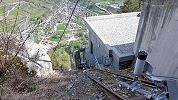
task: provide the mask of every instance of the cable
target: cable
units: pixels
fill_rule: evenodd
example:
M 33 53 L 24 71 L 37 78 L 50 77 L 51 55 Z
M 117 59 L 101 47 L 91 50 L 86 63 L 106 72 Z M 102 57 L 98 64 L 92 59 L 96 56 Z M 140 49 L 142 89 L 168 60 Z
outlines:
M 59 45 L 60 42 L 63 36 L 64 35 L 69 24 L 73 15 L 78 3 L 79 3 L 80 0 L 77 0 L 77 1 L 74 7 L 70 16 L 67 24 L 61 36 L 60 37 L 56 47 L 54 48 L 54 52 L 52 53 L 54 53 Z

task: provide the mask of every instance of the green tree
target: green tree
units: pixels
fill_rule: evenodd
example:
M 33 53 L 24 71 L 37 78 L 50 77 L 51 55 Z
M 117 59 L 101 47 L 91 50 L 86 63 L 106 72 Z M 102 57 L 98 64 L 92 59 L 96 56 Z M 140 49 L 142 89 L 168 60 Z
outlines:
M 124 6 L 122 7 L 122 11 L 123 13 L 134 12 L 140 11 L 140 7 L 141 3 L 142 0 L 127 0 L 124 2 Z
M 60 69 L 60 65 L 61 67 L 62 65 L 63 69 L 70 69 L 71 65 L 70 61 L 70 57 L 65 50 L 65 48 L 63 47 L 59 47 L 61 48 L 57 48 L 56 52 L 53 52 L 51 49 L 48 53 L 51 59 L 53 67 L 53 69 L 57 70 Z

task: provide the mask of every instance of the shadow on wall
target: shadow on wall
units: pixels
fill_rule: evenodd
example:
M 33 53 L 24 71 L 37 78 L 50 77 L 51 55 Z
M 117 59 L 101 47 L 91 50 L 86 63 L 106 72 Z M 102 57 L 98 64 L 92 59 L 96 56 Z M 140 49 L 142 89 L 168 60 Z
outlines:
M 134 43 L 135 42 L 131 43 L 130 43 L 118 45 L 111 46 L 114 47 L 115 47 L 120 54 L 122 54 L 133 53 Z
M 119 68 L 120 70 L 123 69 L 128 68 L 132 63 L 135 57 L 133 50 L 134 46 L 134 42 L 125 44 L 111 46 L 115 48 L 115 50 L 118 50 L 113 52 L 115 52 L 113 56 L 117 56 L 119 57 L 115 57 L 113 58 L 113 62 L 116 66 L 117 65 L 119 64 Z

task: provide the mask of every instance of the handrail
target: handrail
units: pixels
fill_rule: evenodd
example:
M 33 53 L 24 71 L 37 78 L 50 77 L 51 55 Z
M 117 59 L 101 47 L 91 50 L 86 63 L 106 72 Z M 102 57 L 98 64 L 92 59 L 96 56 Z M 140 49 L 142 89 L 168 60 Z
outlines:
M 98 68 L 101 69 L 101 67 L 95 55 L 94 57 L 96 61 L 96 67 L 98 64 Z
M 100 65 L 98 64 L 103 63 L 105 64 L 107 59 L 109 56 L 102 56 L 97 58 L 94 54 L 93 57 L 88 60 L 86 60 L 87 64 L 88 62 L 90 67 L 92 64 L 97 65 L 97 64 Z M 100 60 L 101 58 L 101 61 L 98 61 L 98 58 Z M 94 63 L 91 63 L 92 62 Z M 100 62 L 101 63 L 99 63 L 99 62 Z
M 88 56 L 88 59 L 87 57 L 86 59 L 87 55 L 85 56 L 84 60 L 85 58 L 84 62 L 85 60 L 85 63 L 80 63 L 81 65 L 86 64 L 86 66 L 90 67 L 94 66 L 98 66 L 101 67 L 100 64 L 102 64 L 106 65 L 106 63 L 112 63 L 112 62 L 109 57 L 109 55 L 97 57 L 94 55 L 90 54 L 88 54 L 93 56 Z M 79 51 L 78 49 L 77 51 Z M 76 52 L 76 51 L 75 50 L 75 52 Z M 86 53 L 86 52 L 85 51 L 85 53 Z

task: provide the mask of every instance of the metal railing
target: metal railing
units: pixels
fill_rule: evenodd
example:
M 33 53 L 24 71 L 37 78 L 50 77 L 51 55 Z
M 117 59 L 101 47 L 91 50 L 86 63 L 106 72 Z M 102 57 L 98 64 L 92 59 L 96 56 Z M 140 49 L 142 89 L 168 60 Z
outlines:
M 87 61 L 86 59 L 86 63 L 88 67 L 93 67 L 97 66 L 97 67 L 101 68 L 101 65 L 99 64 L 103 64 L 105 66 L 112 65 L 112 62 L 110 58 L 108 57 L 110 56 L 105 56 L 97 57 L 94 55 L 93 57 L 88 59 Z
M 112 61 L 111 57 L 108 56 L 110 55 L 96 57 L 95 55 L 89 53 L 89 51 L 86 51 L 86 47 L 85 50 L 84 55 L 85 55 L 83 59 L 85 59 L 81 61 L 81 59 L 76 59 L 76 61 L 80 62 L 78 63 L 77 63 L 76 67 L 81 67 L 79 68 L 88 67 L 97 67 L 101 68 L 101 64 L 103 64 L 103 66 L 111 66 L 112 65 Z M 78 51 L 80 51 L 79 49 Z
M 96 57 L 97 56 L 94 56 L 96 63 L 96 65 L 95 66 L 99 69 L 101 69 L 101 67 Z

